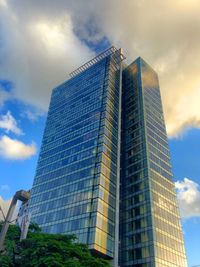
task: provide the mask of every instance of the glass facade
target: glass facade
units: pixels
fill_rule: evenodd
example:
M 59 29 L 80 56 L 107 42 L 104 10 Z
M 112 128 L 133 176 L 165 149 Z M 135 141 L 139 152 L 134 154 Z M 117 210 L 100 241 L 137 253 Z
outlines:
M 172 176 L 168 143 L 163 115 L 161 99 L 157 74 L 143 59 L 139 58 L 129 66 L 124 69 L 123 74 L 122 105 L 122 155 L 121 159 L 120 222 L 120 266 L 151 267 L 186 267 L 187 265 L 182 234 L 174 184 L 172 180 Z
M 88 244 L 91 249 L 106 257 L 114 258 L 116 215 L 116 195 L 116 185 L 119 178 L 117 171 L 118 150 L 119 114 L 120 83 L 121 67 L 121 52 L 118 50 L 110 53 L 93 65 L 53 90 L 37 168 L 31 195 L 30 205 L 30 209 L 32 213 L 32 220 L 40 225 L 45 232 L 54 233 L 72 233 L 76 235 L 79 242 Z
M 62 84 L 53 90 L 37 167 L 29 205 L 32 215 L 32 220 L 40 225 L 45 232 L 53 233 L 76 234 L 78 242 L 87 244 L 92 251 L 105 258 L 114 259 L 113 266 L 118 266 L 118 251 L 119 253 L 119 266 L 152 267 L 187 267 L 181 230 L 180 221 L 171 169 L 167 137 L 165 127 L 157 75 L 148 64 L 139 58 L 128 66 L 122 65 L 123 57 L 120 50 L 112 47 L 72 73 L 72 78 Z

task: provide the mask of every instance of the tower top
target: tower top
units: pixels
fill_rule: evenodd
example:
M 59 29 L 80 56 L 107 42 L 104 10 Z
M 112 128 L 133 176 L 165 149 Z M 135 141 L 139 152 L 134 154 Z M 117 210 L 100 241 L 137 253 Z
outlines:
M 71 78 L 72 77 L 73 77 L 90 67 L 98 62 L 104 58 L 118 51 L 120 54 L 121 61 L 125 59 L 125 57 L 122 53 L 122 49 L 117 49 L 116 47 L 112 46 L 106 50 L 98 55 L 81 66 L 73 71 L 69 74 Z

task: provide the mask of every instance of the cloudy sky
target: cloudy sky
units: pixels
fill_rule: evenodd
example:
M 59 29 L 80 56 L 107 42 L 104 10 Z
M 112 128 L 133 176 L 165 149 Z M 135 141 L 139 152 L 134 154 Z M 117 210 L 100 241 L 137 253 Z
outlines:
M 78 0 L 74 1 L 62 0 L 29 0 L 0 0 L 0 168 L 1 172 L 0 185 L 0 203 L 6 207 L 13 193 L 20 188 L 29 189 L 32 184 L 44 126 L 46 113 L 52 88 L 68 78 L 68 73 L 86 61 L 92 58 L 95 54 L 112 45 L 122 47 L 127 58 L 131 61 L 140 55 L 152 65 L 159 75 L 167 129 L 169 134 L 172 160 L 180 204 L 189 265 L 200 264 L 200 257 L 197 249 L 200 245 L 200 241 L 196 237 L 200 232 L 198 228 L 200 212 L 200 103 L 200 0 L 97 0 Z

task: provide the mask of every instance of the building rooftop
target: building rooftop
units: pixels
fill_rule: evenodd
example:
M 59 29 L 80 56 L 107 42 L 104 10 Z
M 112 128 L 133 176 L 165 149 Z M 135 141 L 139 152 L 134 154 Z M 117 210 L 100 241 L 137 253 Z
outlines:
M 121 61 L 125 59 L 125 57 L 122 53 L 122 48 L 118 49 L 113 46 L 112 46 L 106 50 L 98 55 L 81 66 L 73 71 L 69 74 L 71 78 L 72 77 L 73 77 L 85 70 L 87 69 L 101 60 L 106 57 L 114 53 L 119 52 L 120 57 Z

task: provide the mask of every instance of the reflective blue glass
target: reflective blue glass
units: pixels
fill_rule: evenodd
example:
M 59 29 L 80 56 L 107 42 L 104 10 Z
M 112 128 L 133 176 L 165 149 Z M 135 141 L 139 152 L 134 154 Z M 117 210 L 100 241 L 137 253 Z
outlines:
M 53 90 L 48 114 L 39 158 L 30 201 L 30 209 L 32 213 L 32 220 L 40 225 L 44 231 L 52 233 L 74 233 L 77 237 L 79 242 L 87 243 L 91 249 L 105 256 L 114 258 L 115 228 L 116 188 L 117 179 L 119 179 L 117 172 L 117 165 L 119 142 L 118 143 L 119 117 L 120 71 L 120 53 L 114 52 L 105 57 L 98 62 L 59 86 Z
M 105 258 L 113 259 L 113 265 L 118 266 L 118 253 L 120 266 L 149 267 L 187 267 L 179 215 L 170 161 L 170 156 L 157 74 L 143 59 L 139 58 L 128 66 L 122 64 L 123 57 L 120 50 L 113 48 L 107 50 L 75 71 L 72 78 L 57 87 L 53 90 L 50 104 L 29 205 L 32 215 L 32 221 L 38 223 L 45 232 L 51 233 L 76 234 L 78 242 L 87 244 L 92 251 Z
M 122 104 L 123 116 L 122 139 L 121 182 L 120 243 L 120 266 L 157 267 L 157 266 L 186 267 L 187 265 L 176 198 L 174 184 L 172 180 L 172 175 L 167 136 L 164 121 L 158 78 L 154 70 L 142 59 L 139 58 L 123 70 L 123 100 Z

